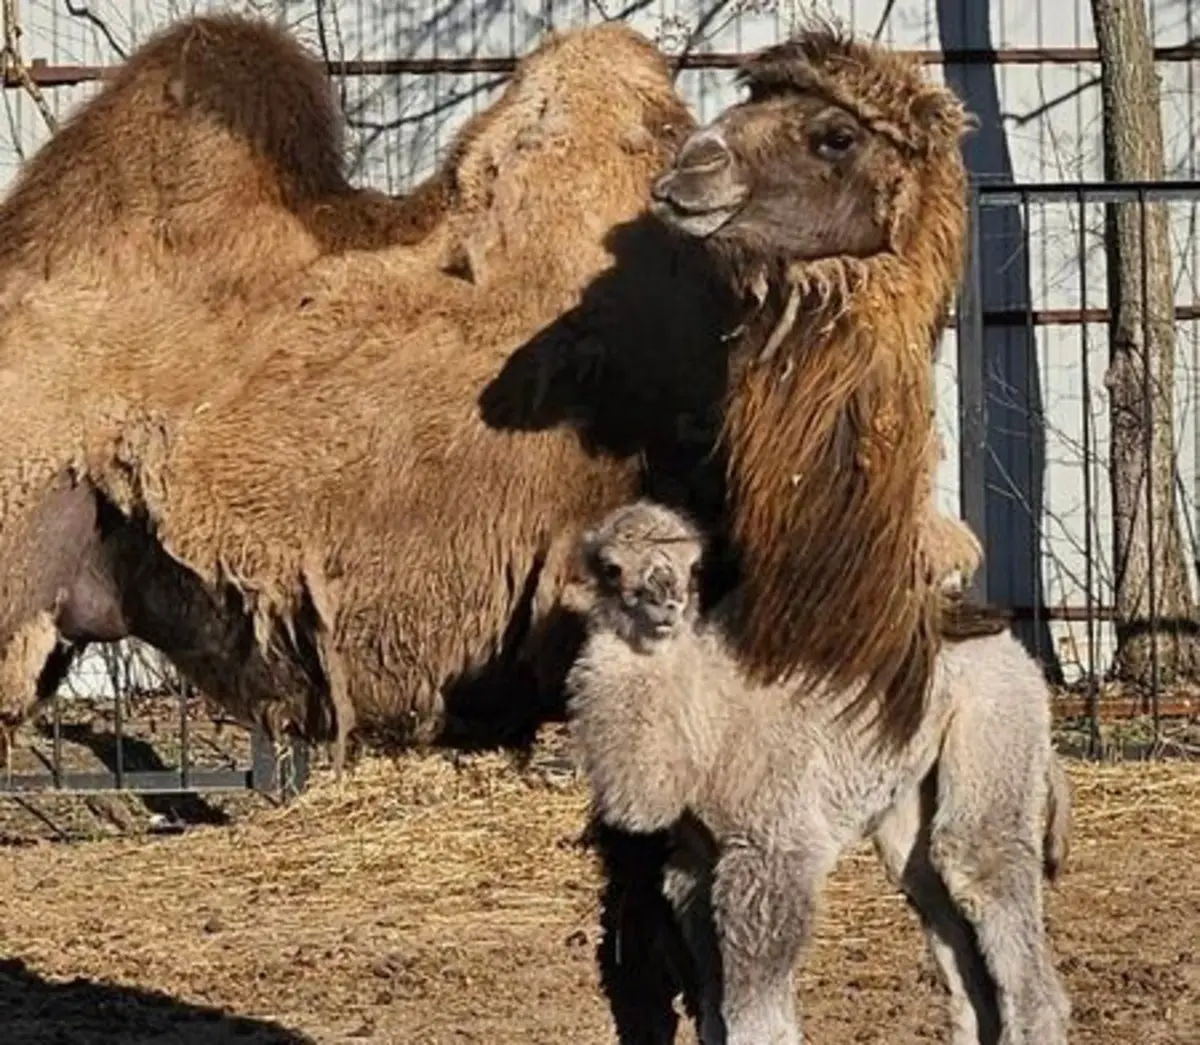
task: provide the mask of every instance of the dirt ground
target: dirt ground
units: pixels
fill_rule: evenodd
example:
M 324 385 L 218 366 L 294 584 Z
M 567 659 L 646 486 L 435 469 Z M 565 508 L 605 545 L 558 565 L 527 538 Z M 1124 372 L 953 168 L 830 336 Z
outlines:
M 377 1042 L 386 1045 L 608 1045 L 614 1040 L 594 973 L 597 884 L 591 856 L 576 845 L 586 803 L 577 779 L 554 757 L 521 769 L 500 756 L 425 756 L 365 761 L 341 784 L 322 778 L 292 806 L 242 809 L 225 826 L 199 826 L 172 836 L 122 835 L 86 842 L 19 841 L 10 815 L 0 860 L 0 1040 L 7 1045 L 244 1045 Z M 1072 762 L 1077 822 L 1067 874 L 1048 900 L 1051 935 L 1074 1002 L 1076 1045 L 1200 1045 L 1200 765 L 1177 762 L 1099 766 Z M 811 1042 L 904 1045 L 942 1041 L 943 1007 L 914 917 L 884 884 L 869 849 L 851 853 L 829 886 L 816 947 L 800 979 L 800 998 Z

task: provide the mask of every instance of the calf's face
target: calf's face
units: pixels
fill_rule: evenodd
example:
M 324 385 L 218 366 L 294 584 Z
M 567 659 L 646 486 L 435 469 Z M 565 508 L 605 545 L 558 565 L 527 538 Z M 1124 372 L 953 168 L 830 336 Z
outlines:
M 588 567 L 599 592 L 597 611 L 606 626 L 613 628 L 622 638 L 643 649 L 656 642 L 671 638 L 693 617 L 700 562 L 700 548 L 686 544 L 637 546 L 614 541 L 591 546 L 588 556 Z

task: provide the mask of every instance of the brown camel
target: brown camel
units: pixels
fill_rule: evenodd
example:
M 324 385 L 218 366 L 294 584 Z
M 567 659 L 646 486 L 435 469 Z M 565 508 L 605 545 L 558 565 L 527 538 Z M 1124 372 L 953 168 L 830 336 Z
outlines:
M 477 206 L 489 153 L 502 153 L 507 97 L 467 123 L 440 169 L 408 197 L 397 200 L 350 187 L 341 173 L 341 122 L 322 66 L 291 37 L 267 21 L 226 14 L 188 18 L 158 33 L 33 157 L 0 208 L 0 303 L 18 309 L 0 346 L 0 384 L 31 404 L 43 360 L 30 362 L 22 332 L 58 299 L 75 301 L 55 350 L 90 341 L 93 354 L 106 345 L 123 355 L 120 329 L 139 292 L 155 299 L 150 310 L 175 309 L 177 322 L 217 324 L 202 355 L 177 356 L 188 340 L 164 336 L 155 346 L 162 388 L 180 387 L 180 368 L 193 371 L 181 409 L 188 410 L 204 397 L 199 380 L 223 377 L 221 355 L 241 321 L 250 288 L 272 289 L 291 300 L 286 274 L 301 277 L 321 254 L 399 243 L 440 261 L 442 219 L 455 208 Z M 90 494 L 60 474 L 31 516 L 10 519 L 0 541 L 0 651 L 6 644 L 11 612 L 25 619 L 33 605 L 47 608 L 59 588 L 68 588 L 64 632 L 106 638 L 119 626 L 103 571 L 81 566 L 95 542 L 96 507 Z M 23 679 L 55 641 L 45 621 L 28 620 L 26 636 L 0 657 L 0 676 Z M 12 414 L 17 448 L 11 464 L 20 473 L 33 450 Z M 490 125 L 494 129 L 474 162 L 458 164 L 460 152 Z M 41 683 L 43 694 L 52 692 L 70 662 L 59 657 Z M 21 564 L 50 557 L 58 566 L 35 581 Z M 220 309 L 221 319 L 196 318 L 197 301 Z M 70 555 L 46 555 L 39 548 L 72 547 Z M 91 338 L 91 323 L 113 335 Z M 53 405 L 63 401 L 52 386 L 46 390 Z M 186 303 L 167 306 L 170 295 L 183 295 Z M 23 496 L 37 486 L 20 479 Z
M 65 268 L 85 266 L 95 278 L 119 282 L 170 275 L 215 296 L 245 288 L 327 252 L 417 242 L 433 229 L 454 192 L 444 177 L 433 177 L 407 198 L 393 199 L 375 191 L 350 187 L 343 173 L 341 117 L 323 66 L 291 36 L 270 22 L 227 13 L 181 20 L 151 37 L 87 103 L 30 159 L 0 208 L 0 263 L 5 300 L 12 301 L 27 281 L 52 278 Z
M 810 637 L 788 604 L 775 634 L 753 616 L 745 633 L 747 663 L 762 670 L 809 662 L 828 669 L 835 638 L 880 680 L 895 679 L 886 726 L 900 736 L 918 714 L 934 635 L 932 584 L 919 568 L 916 536 L 928 516 L 929 356 L 955 278 L 962 220 L 961 107 L 887 52 L 856 49 L 847 88 L 880 95 L 853 123 L 864 149 L 847 157 L 785 155 L 796 139 L 771 140 L 770 121 L 823 119 L 809 98 L 787 109 L 776 91 L 730 113 L 758 129 L 763 191 L 702 245 L 669 235 L 639 210 L 689 118 L 672 89 L 665 59 L 633 31 L 611 24 L 556 38 L 524 62 L 495 111 L 452 157 L 460 205 L 447 219 L 445 271 L 393 249 L 329 259 L 299 277 L 275 306 L 212 317 L 152 286 L 123 288 L 117 310 L 109 287 L 28 296 L 5 339 L 32 349 L 20 374 L 20 472 L 2 492 L 26 529 L 49 483 L 73 468 L 122 513 L 149 524 L 172 564 L 214 604 L 253 619 L 253 654 L 296 685 L 258 685 L 240 624 L 228 658 L 210 658 L 208 688 L 229 702 L 281 704 L 296 728 L 323 721 L 343 739 L 353 725 L 426 738 L 442 728 L 447 704 L 490 717 L 512 697 L 491 683 L 527 669 L 557 691 L 575 624 L 556 608 L 566 554 L 579 528 L 644 485 L 693 501 L 713 489 L 700 515 L 721 514 L 720 473 L 707 469 L 726 394 L 728 346 L 721 334 L 735 325 L 728 273 L 757 300 L 736 351 L 725 429 L 730 460 L 733 545 L 755 599 L 781 600 L 781 588 L 806 590 L 827 615 Z M 756 207 L 841 214 L 845 221 L 751 261 Z M 843 42 L 818 33 L 750 68 L 764 84 L 786 63 L 836 83 Z M 193 620 L 159 641 L 176 660 L 200 660 L 212 627 Z M 12 621 L 54 611 L 61 585 L 41 585 Z M 696 180 L 695 150 L 684 149 L 679 172 L 658 185 L 663 200 L 682 174 Z M 835 575 L 854 613 L 830 599 L 829 578 Z M 768 340 L 769 365 L 746 365 Z M 810 295 L 794 324 L 789 300 Z M 729 263 L 718 281 L 711 254 Z
M 638 444 L 608 455 L 579 455 L 577 436 L 569 430 L 518 437 L 496 433 L 474 416 L 476 399 L 511 349 L 554 322 L 613 260 L 604 242 L 612 228 L 639 215 L 654 174 L 665 165 L 692 120 L 671 87 L 667 63 L 646 40 L 622 26 L 600 26 L 550 41 L 523 62 L 498 103 L 467 128 L 446 165 L 456 190 L 447 274 L 399 249 L 326 260 L 299 273 L 275 309 L 226 306 L 217 314 L 160 282 L 71 282 L 70 273 L 28 291 L 8 317 L 2 341 L 13 349 L 0 381 L 11 419 L 0 467 L 0 633 L 10 669 L 26 681 L 8 693 L 28 701 L 28 650 L 48 648 L 55 641 L 46 615 L 59 610 L 80 638 L 114 638 L 132 627 L 191 668 L 205 664 L 205 689 L 234 706 L 283 704 L 291 722 L 320 736 L 328 729 L 311 708 L 329 708 L 328 668 L 262 649 L 274 672 L 266 683 L 256 676 L 254 639 L 288 644 L 297 626 L 274 609 L 311 602 L 297 575 L 266 591 L 242 561 L 232 592 L 211 558 L 199 564 L 210 587 L 161 550 L 130 557 L 130 549 L 154 546 L 144 527 L 109 540 L 123 518 L 90 496 L 93 483 L 135 515 L 154 503 L 155 458 L 172 438 L 185 450 L 184 434 L 210 413 L 217 423 L 223 382 L 235 396 L 280 379 L 308 382 L 331 377 L 310 406 L 346 407 L 347 436 L 373 438 L 371 418 L 407 420 L 407 402 L 416 396 L 434 423 L 422 426 L 409 451 L 464 416 L 490 458 L 480 473 L 500 479 L 519 441 L 549 452 L 545 506 L 532 505 L 508 548 L 496 532 L 495 604 L 481 607 L 480 632 L 454 647 L 448 598 L 440 647 L 423 650 L 424 631 L 403 651 L 425 689 L 393 688 L 386 658 L 378 685 L 366 688 L 365 722 L 404 726 L 412 709 L 426 734 L 435 728 L 442 697 L 425 694 L 432 681 L 443 682 L 448 660 L 456 674 L 470 673 L 469 657 L 496 654 L 519 633 L 551 537 L 635 486 Z M 330 492 L 351 475 L 357 453 L 328 414 L 305 435 L 301 456 L 320 463 L 304 484 Z M 719 395 L 719 366 L 706 381 L 693 379 L 667 402 Z M 130 602 L 191 609 L 177 630 Z M 714 337 L 719 324 L 700 313 L 686 324 L 697 342 Z M 161 568 L 163 592 L 186 589 L 184 601 L 153 591 L 151 563 Z M 557 502 L 560 462 L 579 473 Z M 243 604 L 256 610 L 257 632 L 245 643 Z M 286 422 L 266 440 L 287 454 Z M 482 490 L 472 524 L 489 528 Z M 559 191 L 570 183 L 575 210 L 565 210 Z M 194 472 L 186 498 L 208 481 Z M 441 346 L 447 370 L 429 369 Z M 572 375 L 564 371 L 547 386 L 551 393 Z M 290 534 L 279 530 L 277 547 L 287 552 Z M 674 425 L 673 415 L 654 422 L 664 432 Z M 421 382 L 441 386 L 425 397 Z M 362 528 L 365 516 L 343 521 Z

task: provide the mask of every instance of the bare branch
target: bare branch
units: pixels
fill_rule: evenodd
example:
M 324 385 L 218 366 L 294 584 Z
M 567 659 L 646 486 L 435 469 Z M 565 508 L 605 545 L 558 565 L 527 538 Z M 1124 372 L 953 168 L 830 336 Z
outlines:
M 887 0 L 886 4 L 872 38 L 875 42 L 879 41 L 886 26 L 893 13 L 895 6 L 895 0 Z
M 378 133 L 396 130 L 405 126 L 422 123 L 452 110 L 462 103 L 501 85 L 506 81 L 507 76 L 496 76 L 480 82 L 460 91 L 452 92 L 427 107 L 414 112 L 407 113 L 390 120 L 373 120 L 360 118 L 348 113 L 346 119 L 347 126 L 354 129 Z
M 326 5 L 325 0 L 315 0 L 316 28 L 319 47 L 323 61 L 327 68 L 333 65 L 333 57 L 329 43 L 326 25 Z M 339 104 L 344 113 L 347 107 L 347 92 L 345 76 L 338 76 L 338 90 Z M 334 25 L 339 47 L 338 60 L 345 62 L 345 55 L 341 40 L 340 27 L 336 19 L 336 5 L 334 5 Z
M 22 30 L 17 12 L 16 0 L 3 0 L 3 45 L 0 49 L 0 81 L 6 84 L 14 83 L 22 88 L 32 100 L 43 120 L 52 133 L 58 130 L 58 122 L 43 92 L 31 76 L 23 58 L 20 41 Z
M 92 12 L 86 4 L 78 4 L 71 0 L 64 0 L 64 4 L 67 11 L 72 17 L 79 18 L 87 22 L 99 31 L 115 54 L 124 62 L 129 56 L 104 20 Z
M 634 0 L 619 10 L 610 13 L 604 5 L 603 0 L 589 0 L 591 6 L 599 12 L 602 21 L 606 22 L 623 20 L 652 5 L 653 0 Z

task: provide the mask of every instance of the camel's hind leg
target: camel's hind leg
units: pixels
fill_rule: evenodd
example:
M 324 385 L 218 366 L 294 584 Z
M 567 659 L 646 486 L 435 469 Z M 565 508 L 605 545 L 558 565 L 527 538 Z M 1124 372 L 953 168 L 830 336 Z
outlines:
M 929 831 L 936 786 L 934 769 L 919 788 L 900 799 L 880 823 L 874 835 L 875 847 L 893 883 L 901 890 L 918 913 L 941 980 L 950 996 L 951 1045 L 996 1045 L 1000 1037 L 1000 1019 L 996 991 L 971 926 L 956 907 L 942 879 L 930 861 Z
M 1000 1045 L 1065 1045 L 1071 1007 L 1055 967 L 1043 919 L 1044 834 L 1046 829 L 1046 792 L 1051 752 L 1048 724 L 1034 705 L 1032 688 L 1013 687 L 1010 701 L 971 701 L 951 722 L 939 759 L 937 803 L 930 834 L 930 858 L 960 910 L 973 925 L 979 945 L 997 987 L 1001 1019 Z

